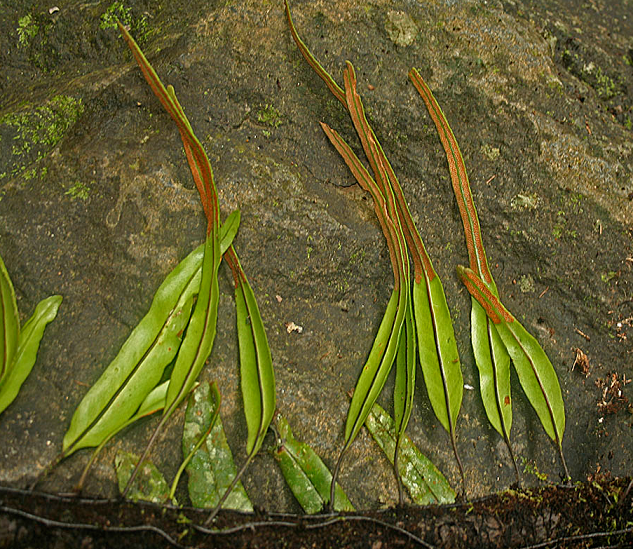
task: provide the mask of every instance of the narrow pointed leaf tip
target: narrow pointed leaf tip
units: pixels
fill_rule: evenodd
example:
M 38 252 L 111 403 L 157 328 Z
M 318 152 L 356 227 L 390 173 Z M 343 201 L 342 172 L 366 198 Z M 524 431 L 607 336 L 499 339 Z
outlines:
M 165 87 L 155 71 L 133 38 L 122 24 L 117 21 L 121 33 L 128 45 L 144 76 L 154 93 L 175 122 L 180 133 L 188 162 L 191 170 L 194 181 L 199 192 L 204 211 L 208 219 L 207 234 L 215 232 L 219 225 L 219 209 L 217 195 L 211 166 L 204 149 L 195 135 L 182 107 L 178 101 L 172 86 Z
M 338 85 L 326 70 L 319 63 L 299 36 L 294 25 L 291 14 L 288 0 L 285 0 L 285 11 L 290 30 L 294 41 L 307 62 L 313 69 L 324 81 L 334 96 L 346 107 L 346 102 L 345 93 L 342 88 Z

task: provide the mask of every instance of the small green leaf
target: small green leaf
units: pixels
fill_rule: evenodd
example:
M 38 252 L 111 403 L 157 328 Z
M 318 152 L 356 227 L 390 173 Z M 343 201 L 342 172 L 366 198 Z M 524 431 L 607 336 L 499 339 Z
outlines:
M 235 477 L 237 471 L 230 448 L 228 445 L 219 416 L 207 439 L 193 456 L 186 468 L 188 475 L 189 496 L 194 507 L 205 508 L 214 508 Z M 190 398 L 185 415 L 182 445 L 183 455 L 188 456 L 202 435 L 208 430 L 217 405 L 212 398 L 209 383 L 202 383 Z M 228 497 L 222 508 L 252 511 L 253 507 L 240 481 Z
M 407 489 L 414 503 L 419 505 L 454 503 L 455 499 L 455 493 L 446 479 L 433 463 L 420 452 L 407 435 L 404 435 L 401 442 L 398 466 L 402 482 Z M 365 424 L 371 434 L 393 465 L 396 443 L 396 434 L 394 421 L 378 404 L 374 404 L 371 412 L 367 418 Z
M 141 467 L 140 471 L 128 493 L 128 497 L 134 501 L 146 501 L 163 504 L 167 503 L 169 498 L 169 487 L 162 473 L 156 468 L 154 464 L 146 460 Z M 122 492 L 127 484 L 132 472 L 135 468 L 138 461 L 138 456 L 132 453 L 123 451 L 119 451 L 116 455 L 115 460 L 115 466 L 119 489 Z
M 39 302 L 32 316 L 25 324 L 19 334 L 17 351 L 13 358 L 13 364 L 8 376 L 0 384 L 0 413 L 14 400 L 18 393 L 20 388 L 30 373 L 35 363 L 41 339 L 47 325 L 55 318 L 62 300 L 62 296 L 52 296 Z
M 322 511 L 329 502 L 331 489 L 332 475 L 320 458 L 309 445 L 295 439 L 288 423 L 278 412 L 274 420 L 275 428 L 277 435 L 277 444 L 273 454 L 280 466 L 285 479 L 304 511 L 308 514 L 314 514 Z M 337 511 L 354 511 L 354 508 L 338 483 L 336 484 L 334 508 Z
M 13 366 L 13 358 L 18 346 L 18 338 L 20 327 L 17 305 L 14 289 L 11 280 L 1 257 L 0 258 L 0 383 L 1 385 Z

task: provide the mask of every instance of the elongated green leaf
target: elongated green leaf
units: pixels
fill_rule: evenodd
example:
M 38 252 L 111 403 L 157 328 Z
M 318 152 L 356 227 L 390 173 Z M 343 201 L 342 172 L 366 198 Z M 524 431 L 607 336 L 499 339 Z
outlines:
M 35 363 L 40 342 L 46 327 L 55 317 L 62 300 L 62 296 L 52 296 L 39 302 L 32 316 L 25 324 L 19 334 L 17 350 L 13 358 L 13 363 L 8 375 L 0 385 L 0 414 L 14 400 L 18 393 L 20 388 L 30 373 Z
M 394 390 L 395 445 L 393 465 L 398 484 L 398 490 L 400 504 L 404 504 L 401 479 L 398 465 L 401 443 L 405 434 L 412 410 L 415 388 L 417 357 L 417 345 L 411 298 L 409 299 L 405 319 L 405 326 L 401 331 L 399 345 L 396 358 L 396 372 Z
M 284 445 L 280 443 L 276 450 L 274 450 L 274 456 L 282 471 L 284 477 L 293 494 L 303 510 L 307 514 L 316 514 L 322 512 L 326 505 L 326 503 L 304 471 Z
M 99 445 L 106 437 L 115 432 L 128 421 L 160 379 L 165 368 L 175 357 L 181 342 L 181 336 L 189 321 L 194 297 L 198 292 L 200 284 L 204 247 L 203 243 L 178 264 L 165 279 L 156 292 L 148 312 L 131 333 L 119 352 L 81 402 L 73 415 L 69 429 L 64 438 L 63 450 L 67 455 L 81 448 Z M 222 253 L 230 246 L 239 226 L 239 211 L 234 211 L 227 219 L 220 231 Z
M 562 442 L 565 425 L 564 403 L 557 375 L 549 359 L 538 342 L 515 318 L 513 322 L 502 322 L 497 328 L 500 335 L 511 357 L 521 385 L 547 433 L 553 440 Z
M 219 219 L 218 198 L 210 162 L 200 143 L 194 134 L 174 91 L 173 87 L 165 88 L 160 79 L 138 46 L 123 26 L 119 22 L 119 27 L 148 83 L 163 106 L 174 120 L 180 133 L 188 163 L 195 183 L 198 190 L 207 220 L 207 227 L 200 287 L 197 299 L 186 334 L 177 355 L 167 394 L 163 417 L 153 433 L 140 460 L 142 462 L 156 440 L 157 433 L 161 430 L 172 413 L 192 387 L 211 352 L 216 334 L 219 293 L 217 275 L 222 256 L 218 237 Z M 138 470 L 138 466 L 131 476 L 124 495 L 132 484 Z
M 511 314 L 472 269 L 458 266 L 457 273 L 471 294 L 481 305 L 491 320 L 495 323 L 499 334 L 511 358 L 525 394 L 536 412 L 548 436 L 556 442 L 561 455 L 566 475 L 569 476 L 562 451 L 562 439 L 565 427 L 564 403 L 557 375 L 549 359 L 538 342 Z
M 475 359 L 479 372 L 481 396 L 487 416 L 492 425 L 503 437 L 511 455 L 518 481 L 519 475 L 509 438 L 512 422 L 512 413 L 510 391 L 510 358 L 494 325 L 477 302 L 473 298 L 471 316 L 471 337 Z M 490 271 L 484 249 L 479 222 L 463 158 L 455 137 L 445 116 L 430 89 L 416 70 L 412 68 L 408 75 L 420 94 L 435 125 L 447 157 L 452 184 L 463 224 L 471 268 L 484 280 L 492 293 L 498 297 L 498 292 Z
M 441 281 L 436 277 L 426 288 L 424 283 L 415 283 L 413 289 L 414 312 L 418 337 L 418 345 L 420 361 L 430 401 L 436 416 L 447 431 L 452 434 L 461 405 L 463 393 L 463 381 L 454 334 Z
M 472 342 L 475 359 L 479 371 L 480 387 L 482 399 L 487 416 L 491 424 L 504 438 L 509 435 L 512 424 L 512 413 L 510 383 L 510 357 L 498 333 L 497 327 L 487 316 L 482 306 L 473 298 L 471 313 Z
M 420 357 L 426 384 L 434 411 L 453 439 L 454 435 L 453 430 L 461 404 L 463 385 L 459 359 L 449 312 L 441 282 L 430 266 L 431 272 L 425 273 L 426 283 L 416 281 L 414 285 L 413 298 L 420 349 Z M 386 159 L 366 120 L 359 97 L 356 91 L 356 79 L 352 67 L 349 63 L 345 72 L 345 79 L 348 107 L 366 153 L 375 172 L 377 181 L 383 181 L 383 186 L 392 189 L 397 180 L 388 172 Z M 405 206 L 399 213 L 408 212 Z M 391 215 L 396 215 L 392 208 Z
M 277 444 L 273 454 L 280 466 L 285 479 L 304 511 L 308 514 L 313 514 L 321 511 L 329 504 L 332 475 L 321 459 L 310 446 L 295 439 L 288 423 L 284 417 L 277 413 L 274 419 L 275 430 L 277 434 Z M 334 510 L 339 511 L 355 511 L 353 506 L 342 489 L 337 482 L 335 492 Z
M 175 409 L 192 387 L 211 352 L 216 334 L 219 293 L 217 275 L 221 258 L 218 239 L 210 235 L 207 239 L 203 261 L 201 282 L 197 300 L 185 336 L 179 349 L 171 376 L 166 401 L 165 415 L 167 416 Z
M 275 381 L 271 355 L 264 327 L 254 293 L 234 251 L 231 247 L 225 257 L 232 271 L 235 283 L 235 292 L 236 314 L 240 362 L 241 387 L 248 432 L 247 447 L 247 454 L 251 456 L 257 453 L 263 442 L 267 430 L 273 417 L 276 405 Z
M 8 374 L 13 365 L 13 359 L 18 346 L 18 338 L 20 327 L 17 305 L 14 289 L 11 280 L 1 257 L 0 258 L 0 360 L 0 385 Z
M 404 293 L 393 291 L 368 357 L 355 388 L 347 419 L 345 433 L 346 445 L 349 446 L 360 430 L 373 405 L 381 391 L 394 359 L 398 345 L 399 331 L 394 328 L 398 320 L 398 315 L 402 310 L 400 298 Z
M 187 280 L 184 291 L 176 293 L 172 296 L 179 299 L 172 307 L 154 307 L 154 301 L 148 313 L 137 326 L 114 359 L 84 397 L 73 415 L 70 427 L 64 438 L 63 450 L 66 456 L 81 448 L 99 445 L 110 433 L 115 432 L 132 417 L 143 401 L 159 382 L 165 368 L 174 358 L 180 345 L 182 333 L 186 327 L 191 314 L 195 284 L 192 277 Z M 162 298 L 162 291 L 160 287 L 154 298 Z M 173 283 L 174 279 L 170 273 L 165 282 Z
M 394 414 L 396 429 L 396 438 L 398 439 L 405 432 L 412 410 L 415 387 L 416 353 L 416 337 L 411 302 L 409 302 L 406 313 L 405 322 L 405 329 L 402 330 L 396 360 L 396 373 L 394 389 Z
M 352 65 L 348 62 L 344 75 L 347 104 L 355 127 L 382 191 L 391 197 L 392 205 L 389 212 L 392 217 L 398 217 L 400 226 L 407 228 L 408 242 L 419 259 L 413 261 L 417 269 L 413 293 L 413 303 L 420 350 L 420 357 L 425 380 L 434 411 L 450 435 L 462 476 L 463 471 L 456 447 L 454 427 L 461 405 L 463 386 L 460 364 L 451 321 L 442 285 L 434 270 L 410 215 L 399 184 L 377 140 L 366 119 L 360 98 L 356 90 L 356 79 Z M 435 346 L 435 360 L 431 355 Z M 394 205 L 398 199 L 398 206 Z
M 415 313 L 415 325 L 417 329 L 420 358 L 429 396 L 436 414 L 450 435 L 461 472 L 462 466 L 456 449 L 454 427 L 461 404 L 463 392 L 463 382 L 460 363 L 448 307 L 440 280 L 435 274 L 430 261 L 418 234 L 417 249 L 425 254 L 419 262 L 419 266 L 424 266 L 421 276 L 413 283 L 413 302 Z M 368 191 L 377 185 L 370 175 L 338 133 L 322 123 L 322 127 L 330 140 L 342 156 L 359 183 Z M 374 189 L 372 196 L 376 196 L 379 192 Z M 416 235 L 418 230 L 412 225 Z M 387 222 L 383 220 L 383 228 Z
M 237 470 L 223 430 L 221 419 L 218 417 L 210 433 L 200 448 L 195 452 L 186 468 L 189 477 L 188 484 L 190 498 L 193 506 L 201 508 L 214 508 L 235 477 Z M 185 414 L 185 423 L 182 442 L 183 455 L 187 456 L 194 448 L 202 435 L 208 430 L 218 404 L 213 400 L 209 383 L 201 383 L 200 387 L 191 395 Z M 252 512 L 253 507 L 240 481 L 232 491 L 222 507 Z
M 402 481 L 409 493 L 414 503 L 420 505 L 451 503 L 455 501 L 455 493 L 446 479 L 433 463 L 420 452 L 407 435 L 403 435 L 401 443 L 398 467 Z M 394 420 L 377 404 L 375 404 L 367 418 L 365 424 L 371 434 L 393 465 L 396 445 L 396 433 Z
M 134 501 L 149 501 L 155 503 L 166 504 L 169 499 L 169 487 L 164 477 L 154 464 L 149 461 L 145 460 L 142 465 L 141 470 L 127 496 Z M 138 461 L 138 456 L 132 453 L 123 451 L 119 451 L 116 456 L 115 461 L 115 467 L 118 481 L 119 489 L 122 492 L 127 484 L 130 477 L 135 468 Z

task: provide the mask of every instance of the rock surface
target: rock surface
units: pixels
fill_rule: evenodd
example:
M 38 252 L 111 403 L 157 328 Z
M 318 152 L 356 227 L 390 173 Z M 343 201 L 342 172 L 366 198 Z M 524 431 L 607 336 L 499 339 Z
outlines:
M 164 82 L 172 84 L 213 164 L 223 216 L 239 207 L 243 219 L 235 245 L 256 293 L 272 347 L 279 405 L 297 437 L 308 442 L 333 467 L 342 443 L 348 391 L 353 388 L 389 297 L 392 281 L 387 250 L 369 198 L 358 188 L 317 124 L 323 120 L 358 147 L 348 116 L 303 60 L 290 36 L 280 1 L 247 0 L 236 2 L 192 0 L 186 4 L 131 0 L 121 13 L 115 4 L 68 2 L 49 12 L 50 3 L 20 1 L 0 14 L 0 189 L 0 253 L 14 282 L 21 314 L 26 319 L 39 299 L 57 292 L 65 297 L 57 319 L 47 329 L 35 368 L 15 402 L 0 416 L 0 484 L 24 487 L 55 458 L 75 407 L 146 311 L 159 282 L 204 236 L 204 218 L 175 127 L 146 85 L 117 31 L 109 26 L 105 11 L 128 17 L 133 32 Z M 347 59 L 354 63 L 371 122 L 400 180 L 419 228 L 446 291 L 458 341 L 466 390 L 458 428 L 458 445 L 466 470 L 468 495 L 476 497 L 508 488 L 515 478 L 505 446 L 485 418 L 469 338 L 470 299 L 453 271 L 467 260 L 463 234 L 443 151 L 430 119 L 406 74 L 415 65 L 433 90 L 461 146 L 479 213 L 487 254 L 504 303 L 540 341 L 558 372 L 566 404 L 567 427 L 563 444 L 574 481 L 599 473 L 626 474 L 633 464 L 632 416 L 625 397 L 631 396 L 633 324 L 633 20 L 624 1 L 563 2 L 538 0 L 450 2 L 318 0 L 292 3 L 295 24 L 308 46 L 337 79 Z M 223 419 L 237 462 L 244 460 L 245 421 L 242 415 L 230 273 L 222 267 L 218 337 L 203 378 L 217 380 L 223 396 Z M 397 494 L 390 466 L 368 435 L 362 432 L 347 457 L 339 480 L 359 509 L 395 504 Z M 561 468 L 555 451 L 514 377 L 512 441 L 526 485 L 560 480 Z M 435 419 L 420 382 L 409 435 L 457 488 L 460 480 L 447 436 Z M 273 511 L 299 511 L 272 457 L 262 452 L 243 480 L 254 504 Z M 116 493 L 112 458 L 117 448 L 140 451 L 154 424 L 152 419 L 126 430 L 101 457 L 86 490 L 98 496 Z M 180 461 L 181 412 L 151 456 L 170 479 Z M 65 492 L 75 483 L 89 453 L 82 451 L 61 464 L 42 487 Z M 390 380 L 381 401 L 390 409 Z M 588 356 L 586 375 L 575 358 Z M 285 328 L 290 321 L 303 328 L 302 333 Z

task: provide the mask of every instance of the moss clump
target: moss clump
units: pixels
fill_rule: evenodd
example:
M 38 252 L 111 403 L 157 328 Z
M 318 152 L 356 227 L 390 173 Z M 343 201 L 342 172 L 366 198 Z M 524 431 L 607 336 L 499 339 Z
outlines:
M 81 99 L 63 95 L 56 95 L 44 105 L 32 108 L 27 104 L 27 109 L 19 113 L 9 113 L 0 119 L 0 130 L 5 129 L 2 134 L 11 136 L 11 153 L 12 159 L 10 173 L 13 177 L 24 171 L 28 165 L 43 158 L 52 148 L 56 146 L 69 129 L 83 113 L 83 104 Z
M 142 43 L 155 31 L 149 29 L 147 16 L 144 15 L 138 18 L 134 18 L 131 7 L 126 7 L 122 2 L 117 0 L 111 4 L 101 16 L 100 28 L 103 29 L 117 28 L 117 19 L 125 26 L 130 28 L 131 33 L 136 37 L 137 42 Z
M 72 184 L 64 194 L 70 197 L 71 201 L 74 201 L 78 199 L 84 201 L 88 199 L 91 188 L 87 184 L 77 181 Z
M 132 19 L 131 8 L 124 6 L 122 2 L 116 1 L 111 4 L 101 16 L 100 29 L 117 28 L 117 18 L 124 26 L 130 26 L 132 23 Z
M 18 35 L 18 43 L 20 47 L 28 47 L 29 44 L 32 38 L 36 36 L 39 30 L 39 27 L 32 17 L 33 16 L 29 14 L 24 16 L 18 20 L 18 26 L 16 30 Z
M 282 118 L 280 112 L 273 106 L 267 103 L 264 108 L 260 109 L 257 115 L 257 121 L 262 124 L 274 128 L 278 128 L 282 123 Z

